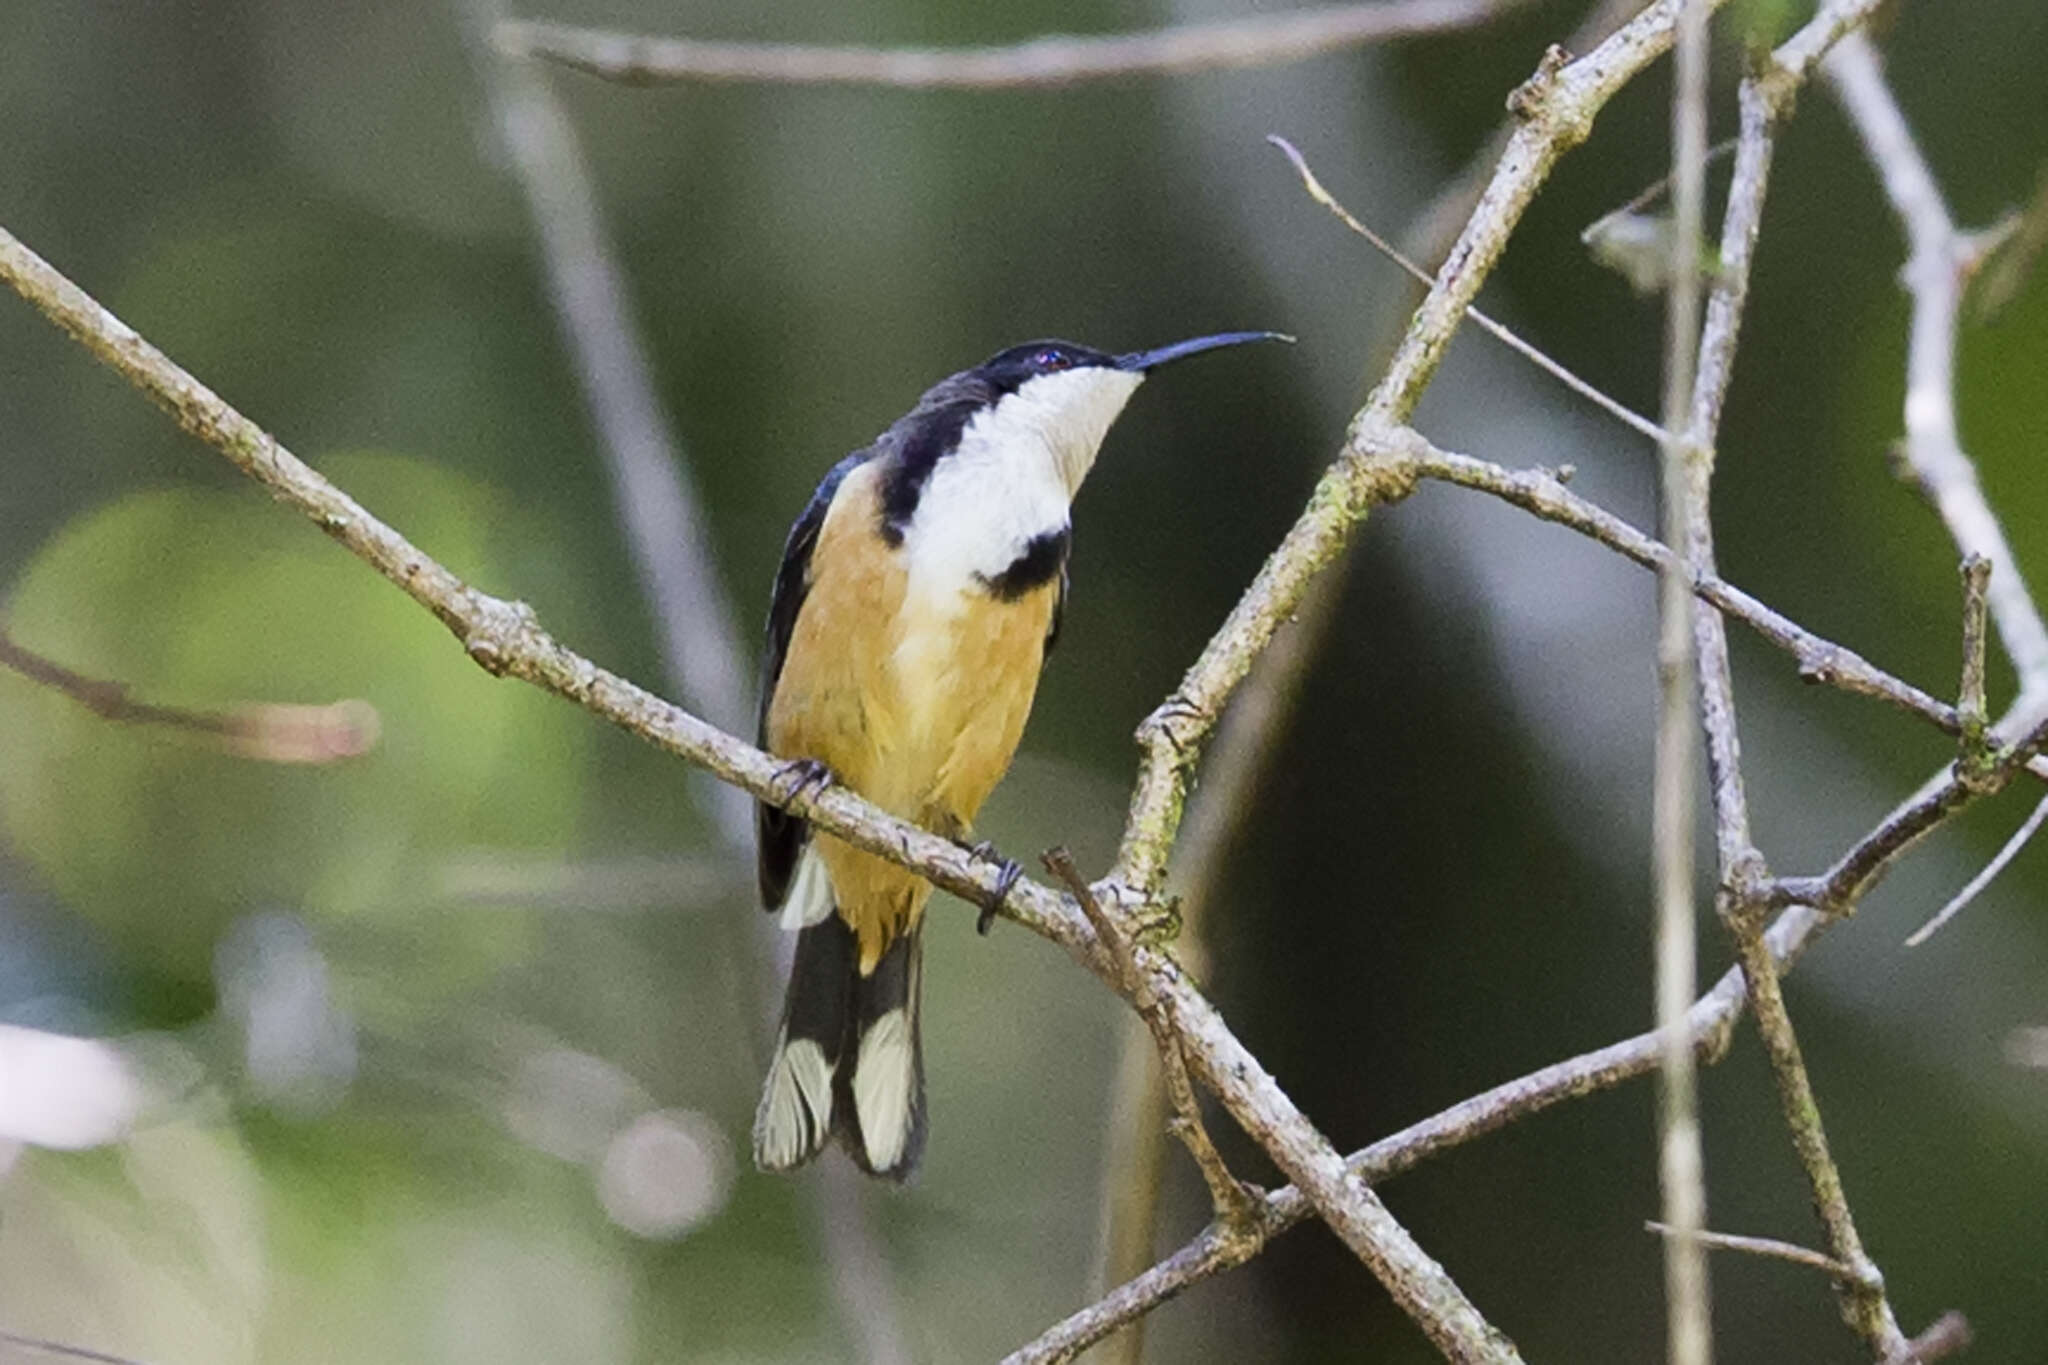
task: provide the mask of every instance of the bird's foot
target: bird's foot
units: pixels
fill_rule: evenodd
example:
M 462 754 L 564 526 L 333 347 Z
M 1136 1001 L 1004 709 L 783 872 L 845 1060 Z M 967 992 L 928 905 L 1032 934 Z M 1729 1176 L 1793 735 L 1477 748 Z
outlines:
M 997 883 L 990 896 L 982 905 L 976 924 L 977 933 L 983 936 L 988 934 L 1008 894 L 1022 875 L 1022 868 L 1016 861 L 1004 858 L 990 841 L 983 840 L 971 845 L 963 845 L 970 856 L 979 861 L 994 864 L 998 869 Z
M 808 792 L 821 792 L 837 784 L 837 777 L 826 764 L 814 758 L 797 758 L 784 763 L 778 767 L 771 781 L 778 790 L 780 798 L 777 804 L 787 807 Z M 787 789 L 781 790 L 786 783 Z

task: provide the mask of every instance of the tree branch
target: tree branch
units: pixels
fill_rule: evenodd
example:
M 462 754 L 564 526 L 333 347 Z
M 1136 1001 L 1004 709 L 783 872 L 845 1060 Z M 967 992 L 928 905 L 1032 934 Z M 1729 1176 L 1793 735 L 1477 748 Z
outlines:
M 1655 908 L 1654 1007 L 1661 1037 L 1657 1118 L 1660 1188 L 1665 1221 L 1678 1233 L 1662 1244 L 1670 1365 L 1709 1365 L 1713 1357 L 1708 1270 L 1705 1249 L 1697 1239 L 1706 1221 L 1704 1158 L 1699 1119 L 1695 1060 L 1685 1030 L 1685 1011 L 1695 992 L 1697 972 L 1694 821 L 1699 742 L 1692 715 L 1697 667 L 1695 616 L 1709 641 L 1718 623 L 1696 608 L 1689 580 L 1711 567 L 1711 539 L 1706 527 L 1709 460 L 1701 446 L 1680 434 L 1692 405 L 1701 298 L 1700 261 L 1705 184 L 1708 11 L 1702 0 L 1686 0 L 1679 13 L 1672 101 L 1672 225 L 1666 295 L 1660 459 L 1664 539 L 1680 553 L 1659 570 L 1658 693 L 1652 796 L 1652 874 Z M 1732 740 L 1733 710 L 1706 707 Z
M 1982 797 L 2001 791 L 2022 771 L 2031 771 L 2038 761 L 2032 757 L 2048 745 L 2048 719 L 2016 744 L 2003 749 L 1982 771 L 1971 771 L 1959 762 L 1937 776 L 1888 814 L 1881 823 L 1851 846 L 1823 875 L 1779 879 L 1762 889 L 1766 905 L 1806 904 L 1834 916 L 1852 914 L 1864 895 L 1878 883 L 1900 856 L 1958 811 Z
M 1593 539 L 1643 567 L 1657 569 L 1678 562 L 1671 549 L 1613 514 L 1571 493 L 1560 476 L 1568 471 L 1512 470 L 1485 460 L 1437 449 L 1412 431 L 1401 431 L 1359 451 L 1359 458 L 1386 466 L 1382 484 L 1402 494 L 1418 479 L 1436 480 L 1486 493 Z M 1852 694 L 1880 699 L 1954 736 L 1960 730 L 1954 707 L 1872 665 L 1855 652 L 1816 635 L 1716 576 L 1695 576 L 1693 592 L 1726 615 L 1742 621 L 1763 638 L 1793 656 L 1804 680 L 1828 684 Z
M 1967 1348 L 1972 1343 L 1973 1335 L 1968 1321 L 1961 1312 L 1951 1311 L 1944 1314 L 1909 1343 L 1902 1352 L 1886 1358 L 1882 1365 L 1932 1365 Z
M 1777 963 L 1763 940 L 1763 863 L 1751 840 L 1726 642 L 1719 618 L 1707 611 L 1695 625 L 1700 661 L 1700 703 L 1710 757 L 1722 919 L 1735 940 L 1751 1008 L 1772 1066 L 1783 1114 L 1803 1167 L 1834 1259 L 1848 1271 L 1837 1278 L 1845 1318 L 1880 1358 L 1905 1344 L 1885 1294 L 1882 1277 L 1864 1250 L 1835 1165 L 1779 981 Z M 1683 535 L 1689 568 L 1695 575 L 1711 571 L 1714 559 L 1709 499 L 1718 421 L 1729 379 L 1768 177 L 1775 126 L 1810 67 L 1787 68 L 1773 55 L 1745 79 L 1739 93 L 1741 130 L 1724 225 L 1721 269 L 1700 347 L 1702 375 L 1681 455 L 1688 492 Z M 1835 31 L 1838 20 L 1866 15 L 1870 5 L 1851 2 L 1828 5 L 1788 47 L 1802 62 L 1826 49 L 1805 36 Z M 1678 1223 L 1674 1239 L 1704 1255 L 1697 1228 Z M 1704 148 L 1704 119 L 1694 133 L 1696 153 Z M 1682 926 L 1689 946 L 1691 925 Z
M 1767 1052 L 1794 1147 L 1807 1176 L 1815 1209 L 1834 1258 L 1851 1273 L 1838 1280 L 1843 1317 L 1881 1360 L 1905 1346 L 1905 1340 L 1886 1296 L 1883 1278 L 1863 1247 L 1826 1137 L 1816 1099 L 1782 995 L 1777 964 L 1759 935 L 1737 931 L 1736 940 L 1750 999 Z
M 1016 45 L 949 49 L 885 48 L 715 41 L 635 35 L 540 22 L 511 22 L 499 25 L 495 40 L 508 55 L 550 60 L 608 80 L 637 84 L 690 81 L 816 85 L 839 84 L 916 89 L 1049 88 L 1091 80 L 1287 64 L 1350 47 L 1475 26 L 1526 2 L 1521 0 L 1377 0 L 1127 34 L 1040 37 Z
M 1954 396 L 1957 319 L 1967 274 L 1977 258 L 1976 246 L 1954 224 L 1936 182 L 1884 78 L 1881 60 L 1869 38 L 1852 34 L 1826 59 L 1826 76 L 1860 138 L 1908 238 L 1910 255 L 1902 276 L 1913 303 L 1907 367 L 1904 456 L 1921 488 L 1933 503 L 1965 556 L 1979 555 L 1991 562 L 1990 609 L 2027 697 L 2048 703 L 2048 630 L 1998 520 L 1985 499 L 1974 466 L 1959 440 Z
M 1153 1037 L 1174 1116 L 1167 1125 L 1186 1147 L 1208 1186 L 1215 1215 L 1226 1224 L 1246 1224 L 1257 1217 L 1253 1194 L 1230 1171 L 1207 1133 L 1189 1077 L 1176 1023 L 1136 969 L 1129 937 L 1101 906 L 1065 847 L 1058 847 L 1042 855 L 1045 866 L 1066 885 L 1115 965 L 1128 999 Z
M 1904 941 L 1906 947 L 1918 947 L 1976 898 L 2028 844 L 2048 818 L 2048 797 L 2044 797 L 1988 864 L 1933 916 Z
M 161 727 L 205 736 L 239 757 L 280 764 L 323 764 L 362 755 L 376 745 L 381 727 L 378 712 L 367 700 L 347 699 L 324 705 L 265 702 L 241 703 L 220 711 L 168 706 L 136 700 L 125 683 L 91 677 L 73 670 L 19 644 L 5 631 L 0 629 L 0 666 L 66 695 L 97 716 L 110 721 Z

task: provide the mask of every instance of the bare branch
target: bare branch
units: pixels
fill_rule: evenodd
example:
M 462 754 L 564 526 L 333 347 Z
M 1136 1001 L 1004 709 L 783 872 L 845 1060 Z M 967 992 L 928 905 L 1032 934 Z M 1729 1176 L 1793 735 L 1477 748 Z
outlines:
M 1688 519 L 1682 539 L 1689 572 L 1697 578 L 1716 572 L 1710 500 L 1720 421 L 1730 383 L 1772 158 L 1774 111 L 1758 76 L 1743 81 L 1739 94 L 1741 126 L 1719 248 L 1720 260 L 1699 341 L 1697 371 L 1684 438 L 1684 473 L 1690 489 Z M 1694 640 L 1699 666 L 1700 702 L 1714 812 L 1719 884 L 1732 892 L 1761 876 L 1761 860 L 1754 847 L 1744 788 L 1729 655 L 1723 619 L 1718 611 L 1705 611 L 1695 617 Z
M 1620 220 L 1637 214 L 1671 190 L 1674 177 L 1668 173 L 1651 183 L 1625 203 L 1604 214 L 1581 231 L 1580 242 L 1590 247 L 1595 245 L 1611 226 Z M 1737 140 L 1730 137 L 1705 149 L 1702 166 L 1710 166 L 1736 149 Z
M 1667 1238 L 1689 1235 L 1705 1249 L 1734 1251 L 1781 1260 L 1819 1270 L 1840 1282 L 1852 1279 L 1854 1273 L 1840 1262 L 1822 1253 L 1794 1244 L 1774 1239 L 1706 1231 L 1684 1234 L 1662 1222 L 1647 1220 L 1644 1225 L 1646 1230 Z
M 1334 618 L 1349 548 L 1309 584 L 1286 629 L 1277 633 L 1258 657 L 1224 713 L 1184 825 L 1171 851 L 1170 876 L 1180 910 L 1181 930 L 1174 949 L 1195 976 L 1202 977 L 1202 931 L 1207 908 L 1250 805 L 1250 796 L 1293 709 L 1300 685 Z M 1157 1134 L 1167 1103 L 1149 1032 L 1135 1019 L 1123 1031 L 1111 1113 L 1132 1116 L 1137 1131 L 1114 1132 L 1104 1164 L 1104 1211 L 1098 1292 L 1137 1276 L 1151 1261 L 1164 1145 Z M 1518 126 L 1512 116 L 1462 174 L 1413 222 L 1405 236 L 1411 255 L 1435 261 L 1445 255 L 1485 188 L 1488 173 Z M 1572 52 L 1595 47 L 1638 10 L 1641 0 L 1600 0 L 1565 42 Z M 1135 1365 L 1142 1351 L 1141 1318 L 1108 1347 L 1102 1362 Z M 1403 321 L 1390 311 L 1374 327 L 1373 352 L 1390 353 Z
M 1473 322 L 1569 388 L 1651 440 L 1662 441 L 1667 437 L 1663 428 L 1614 399 L 1474 306 L 1465 313 Z M 1297 148 L 1286 139 L 1272 134 L 1266 139 L 1288 157 L 1310 197 L 1418 281 L 1429 286 L 1432 278 L 1385 238 L 1359 220 L 1323 186 Z
M 217 711 L 159 705 L 134 699 L 127 684 L 83 675 L 19 644 L 6 631 L 0 629 L 0 666 L 72 698 L 97 716 L 109 721 L 161 727 L 204 736 L 239 757 L 280 764 L 324 764 L 362 755 L 377 745 L 381 719 L 373 704 L 359 698 L 325 704 L 245 702 Z
M 1661 1038 L 1657 1114 L 1660 1186 L 1664 1219 L 1678 1232 L 1662 1246 L 1670 1365 L 1709 1365 L 1713 1357 L 1708 1265 L 1698 1237 L 1706 1218 L 1704 1155 L 1699 1120 L 1695 1061 L 1684 1022 L 1696 988 L 1696 908 L 1694 898 L 1694 822 L 1698 740 L 1692 713 L 1697 665 L 1694 625 L 1696 611 L 1690 578 L 1709 567 L 1710 543 L 1705 529 L 1708 462 L 1679 435 L 1692 406 L 1701 299 L 1700 254 L 1704 206 L 1708 10 L 1702 0 L 1686 0 L 1679 13 L 1672 104 L 1673 204 L 1666 306 L 1660 463 L 1665 541 L 1681 553 L 1659 571 L 1658 706 L 1652 797 L 1652 866 L 1655 908 L 1654 1006 Z M 1732 710 L 1708 712 L 1732 731 Z
M 1904 941 L 1906 947 L 1918 947 L 1976 898 L 2028 844 L 2048 818 L 2048 797 L 2044 797 L 2028 817 L 2001 848 L 1994 858 L 1933 916 Z
M 1878 826 L 1856 842 L 1822 876 L 1779 879 L 1764 890 L 1767 904 L 1807 904 L 1831 915 L 1848 915 L 1903 854 L 1950 817 L 1976 800 L 2004 789 L 2021 771 L 2034 771 L 2034 757 L 2048 742 L 2048 719 L 2018 743 L 2000 750 L 1982 769 L 1972 769 L 1960 763 L 1941 773 L 1893 810 Z
M 714 41 L 634 35 L 539 22 L 511 22 L 498 26 L 496 41 L 508 55 L 548 59 L 609 80 L 638 84 L 685 81 L 796 84 L 844 84 L 912 89 L 990 89 L 1055 87 L 1090 80 L 1280 65 L 1352 47 L 1478 25 L 1521 4 L 1524 0 L 1379 0 L 1125 34 L 1078 37 L 1050 36 L 1008 46 L 943 49 L 853 47 Z
M 1411 431 L 1402 431 L 1360 452 L 1365 459 L 1389 465 L 1385 480 L 1397 489 L 1416 479 L 1436 480 L 1486 493 L 1593 539 L 1643 567 L 1656 569 L 1679 562 L 1667 546 L 1570 491 L 1554 471 L 1511 470 L 1491 462 L 1437 449 Z M 1824 682 L 1854 694 L 1879 699 L 1923 719 L 1949 735 L 1958 733 L 1959 724 L 1953 707 L 1875 667 L 1856 653 L 1810 632 L 1720 578 L 1707 576 L 1694 579 L 1694 591 L 1701 599 L 1752 628 L 1765 639 L 1793 656 L 1804 680 Z
M 1834 1258 L 1849 1273 L 1839 1278 L 1845 1319 L 1880 1356 L 1905 1342 L 1885 1296 L 1881 1277 L 1863 1250 L 1830 1149 L 1779 983 L 1777 963 L 1762 937 L 1762 861 L 1751 842 L 1725 637 L 1713 613 L 1702 613 L 1695 636 L 1701 662 L 1701 707 L 1710 750 L 1723 915 L 1744 967 L 1745 987 L 1778 1084 L 1781 1105 Z M 1741 135 L 1723 232 L 1723 267 L 1701 343 L 1701 377 L 1698 392 L 1673 401 L 1690 402 L 1691 416 L 1683 448 L 1666 448 L 1666 479 L 1682 479 L 1686 488 L 1671 517 L 1683 524 L 1668 537 L 1683 546 L 1693 574 L 1712 571 L 1713 549 L 1708 502 L 1718 419 L 1729 378 L 1771 158 L 1773 125 L 1803 75 L 1777 66 L 1775 56 L 1744 81 L 1740 94 Z M 1674 260 L 1674 299 L 1696 261 L 1697 244 L 1688 242 L 1686 202 L 1696 205 L 1699 183 L 1686 173 L 1687 155 L 1679 156 L 1676 253 L 1692 252 Z M 1694 119 L 1679 118 L 1680 140 L 1698 161 L 1705 139 L 1703 111 L 1693 110 Z M 1829 30 L 1839 15 L 1857 10 L 1855 4 L 1826 5 L 1806 32 Z M 1702 1255 L 1697 1226 L 1673 1220 L 1677 1234 L 1666 1246 L 1684 1245 Z M 1689 955 L 1692 925 L 1687 917 L 1668 926 Z M 1808 51 L 1803 34 L 1786 47 L 1796 52 Z M 1670 890 L 1689 899 L 1689 885 L 1682 882 Z M 1685 334 L 1674 330 L 1671 346 L 1680 347 Z M 1669 986 L 1660 974 L 1660 1005 Z
M 1101 906 L 1064 846 L 1045 852 L 1042 862 L 1067 887 L 1116 966 L 1133 1007 L 1152 1034 L 1175 1115 L 1168 1125 L 1189 1151 L 1208 1186 L 1216 1216 L 1227 1224 L 1246 1224 L 1258 1218 L 1253 1193 L 1233 1175 L 1209 1138 L 1188 1074 L 1177 1025 L 1136 969 L 1129 937 Z
M 1880 1358 L 1894 1352 L 1906 1343 L 1885 1294 L 1883 1278 L 1863 1248 L 1825 1133 L 1817 1102 L 1784 1001 L 1776 961 L 1759 935 L 1737 932 L 1736 937 L 1749 996 L 1770 1061 L 1793 1144 L 1808 1178 L 1814 1205 L 1833 1256 L 1851 1273 L 1840 1281 L 1843 1317 Z
M 1906 379 L 1904 455 L 1916 479 L 1936 507 L 1962 552 L 1991 561 L 1990 609 L 2028 698 L 2048 693 L 2048 631 L 1999 522 L 1984 497 L 1974 466 L 1959 442 L 1954 391 L 1957 320 L 1967 268 L 1974 262 L 1976 246 L 1956 228 L 1937 184 L 1887 84 L 1875 47 L 1863 35 L 1851 35 L 1826 59 L 1825 72 L 1859 136 L 1907 235 L 1911 252 L 1903 276 L 1913 304 Z

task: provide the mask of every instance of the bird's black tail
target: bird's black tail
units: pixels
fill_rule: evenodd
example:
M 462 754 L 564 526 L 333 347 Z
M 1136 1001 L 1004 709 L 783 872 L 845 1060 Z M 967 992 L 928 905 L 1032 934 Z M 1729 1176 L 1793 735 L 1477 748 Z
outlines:
M 857 936 L 836 912 L 799 933 L 776 1050 L 756 1116 L 753 1139 L 755 1163 L 765 1170 L 788 1170 L 809 1160 L 835 1135 L 863 1171 L 900 1180 L 910 1175 L 922 1153 L 926 1128 L 920 1024 L 921 936 L 914 927 L 892 942 L 870 975 L 860 975 Z

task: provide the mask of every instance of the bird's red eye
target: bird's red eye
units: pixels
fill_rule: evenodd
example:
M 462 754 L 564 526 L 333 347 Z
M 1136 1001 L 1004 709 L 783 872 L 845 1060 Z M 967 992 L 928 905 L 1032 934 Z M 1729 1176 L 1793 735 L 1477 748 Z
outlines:
M 1071 357 L 1063 351 L 1056 348 L 1047 348 L 1039 351 L 1033 358 L 1033 368 L 1047 372 L 1063 370 L 1070 367 L 1073 362 Z

